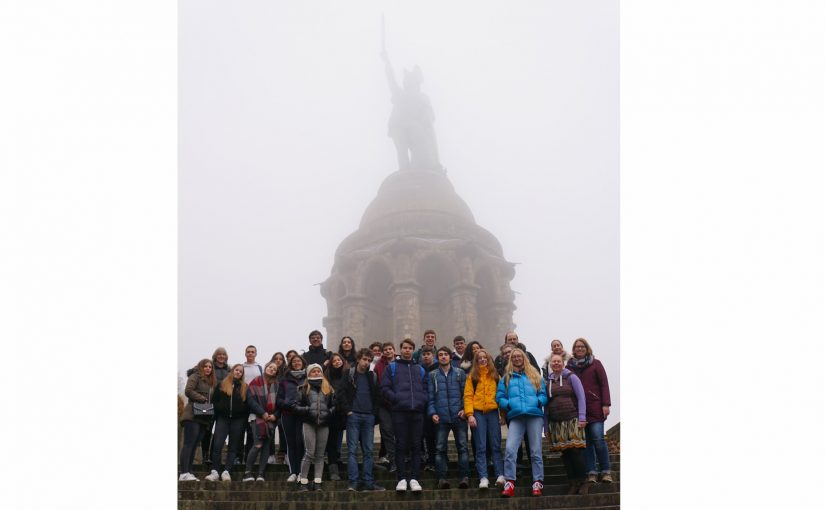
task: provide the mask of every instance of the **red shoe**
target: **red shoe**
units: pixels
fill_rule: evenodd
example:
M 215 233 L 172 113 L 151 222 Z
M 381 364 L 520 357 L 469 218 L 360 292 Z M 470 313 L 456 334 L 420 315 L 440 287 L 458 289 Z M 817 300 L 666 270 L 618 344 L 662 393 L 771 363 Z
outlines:
M 535 496 L 542 496 L 542 493 L 543 485 L 541 481 L 535 481 L 532 486 L 532 495 Z
M 504 497 L 513 497 L 514 495 L 514 481 L 512 480 L 507 480 L 504 485 L 504 488 L 501 494 L 503 498 Z

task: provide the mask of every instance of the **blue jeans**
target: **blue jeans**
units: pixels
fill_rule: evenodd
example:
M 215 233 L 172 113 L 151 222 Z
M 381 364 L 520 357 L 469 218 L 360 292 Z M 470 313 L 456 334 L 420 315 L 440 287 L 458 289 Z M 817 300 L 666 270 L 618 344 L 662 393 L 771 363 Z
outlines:
M 436 473 L 437 479 L 445 479 L 447 470 L 447 441 L 450 431 L 452 431 L 458 455 L 458 462 L 459 480 L 469 476 L 469 459 L 467 445 L 467 425 L 465 421 L 461 420 L 457 420 L 452 423 L 440 423 L 436 424 Z M 433 420 L 429 416 L 427 419 Z
M 610 463 L 607 445 L 604 439 L 604 422 L 593 422 L 587 424 L 585 429 L 586 435 L 585 461 L 587 474 L 597 474 L 596 463 L 597 457 L 601 469 L 601 473 L 610 473 Z
M 473 440 L 476 448 L 475 461 L 479 478 L 488 478 L 487 459 L 487 452 L 491 450 L 495 475 L 504 475 L 503 462 L 501 455 L 501 430 L 499 422 L 499 411 L 496 409 L 485 413 L 479 412 L 474 413 L 477 425 L 473 435 Z
M 507 480 L 516 480 L 516 454 L 525 434 L 529 437 L 530 457 L 533 480 L 543 481 L 544 470 L 541 452 L 542 440 L 543 417 L 537 416 L 522 415 L 511 419 L 508 428 L 508 434 L 506 442 L 504 465 L 504 475 Z
M 180 453 L 180 474 L 191 472 L 191 468 L 195 453 L 196 445 L 200 443 L 207 428 L 211 429 L 211 425 L 204 424 L 191 420 L 187 420 L 182 422 L 184 430 L 184 437 L 183 446 Z
M 359 479 L 359 471 L 357 459 L 357 453 L 360 444 L 363 460 L 363 467 L 361 478 L 364 487 L 368 488 L 374 486 L 372 450 L 373 451 L 375 417 L 371 414 L 353 412 L 347 419 L 346 439 L 348 450 L 348 477 L 350 485 L 357 486 Z

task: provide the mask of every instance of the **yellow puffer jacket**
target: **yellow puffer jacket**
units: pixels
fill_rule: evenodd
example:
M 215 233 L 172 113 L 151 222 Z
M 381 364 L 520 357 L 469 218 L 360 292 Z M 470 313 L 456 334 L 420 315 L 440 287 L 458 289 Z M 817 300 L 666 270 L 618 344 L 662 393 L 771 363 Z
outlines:
M 468 374 L 464 392 L 464 407 L 465 415 L 469 416 L 473 415 L 475 411 L 484 412 L 497 409 L 498 405 L 495 399 L 497 387 L 497 382 L 487 372 L 480 375 L 478 383 L 474 389 L 472 379 Z

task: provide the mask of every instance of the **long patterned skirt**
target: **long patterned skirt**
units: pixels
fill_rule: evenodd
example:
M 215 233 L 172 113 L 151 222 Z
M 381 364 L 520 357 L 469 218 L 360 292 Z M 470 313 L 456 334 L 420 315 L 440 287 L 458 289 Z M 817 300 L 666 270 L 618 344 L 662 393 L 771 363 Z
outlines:
M 547 436 L 549 442 L 551 451 L 562 451 L 572 448 L 586 448 L 585 435 L 585 428 L 578 428 L 578 418 L 574 418 L 564 421 L 548 421 L 549 434 Z

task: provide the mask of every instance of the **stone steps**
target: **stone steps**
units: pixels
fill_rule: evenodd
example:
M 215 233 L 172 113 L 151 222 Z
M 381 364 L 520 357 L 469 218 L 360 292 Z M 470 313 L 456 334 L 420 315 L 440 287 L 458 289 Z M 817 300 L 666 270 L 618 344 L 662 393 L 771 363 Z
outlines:
M 355 492 L 347 490 L 345 446 L 339 470 L 342 481 L 330 481 L 327 466 L 324 471 L 324 480 L 321 491 L 297 492 L 297 484 L 286 482 L 288 474 L 287 465 L 267 465 L 263 482 L 241 482 L 244 466 L 234 465 L 230 470 L 233 482 L 208 482 L 203 479 L 209 472 L 204 464 L 193 465 L 193 473 L 202 480 L 198 482 L 178 482 L 178 510 L 325 510 L 336 509 L 357 510 L 493 510 L 503 509 L 518 510 L 566 509 L 615 510 L 620 509 L 620 454 L 610 454 L 614 484 L 592 483 L 588 496 L 566 496 L 568 485 L 561 458 L 555 453 L 543 451 L 545 485 L 542 498 L 530 495 L 530 470 L 528 460 L 524 459 L 525 467 L 517 472 L 516 495 L 512 498 L 500 497 L 501 489 L 492 485 L 488 490 L 478 489 L 478 480 L 471 454 L 470 459 L 470 488 L 457 489 L 457 466 L 455 450 L 451 443 L 448 458 L 448 480 L 453 488 L 445 490 L 436 489 L 435 473 L 422 470 L 418 479 L 424 490 L 418 493 L 396 493 L 394 489 L 397 482 L 396 474 L 377 467 L 374 471 L 376 482 L 388 490 L 381 492 Z

